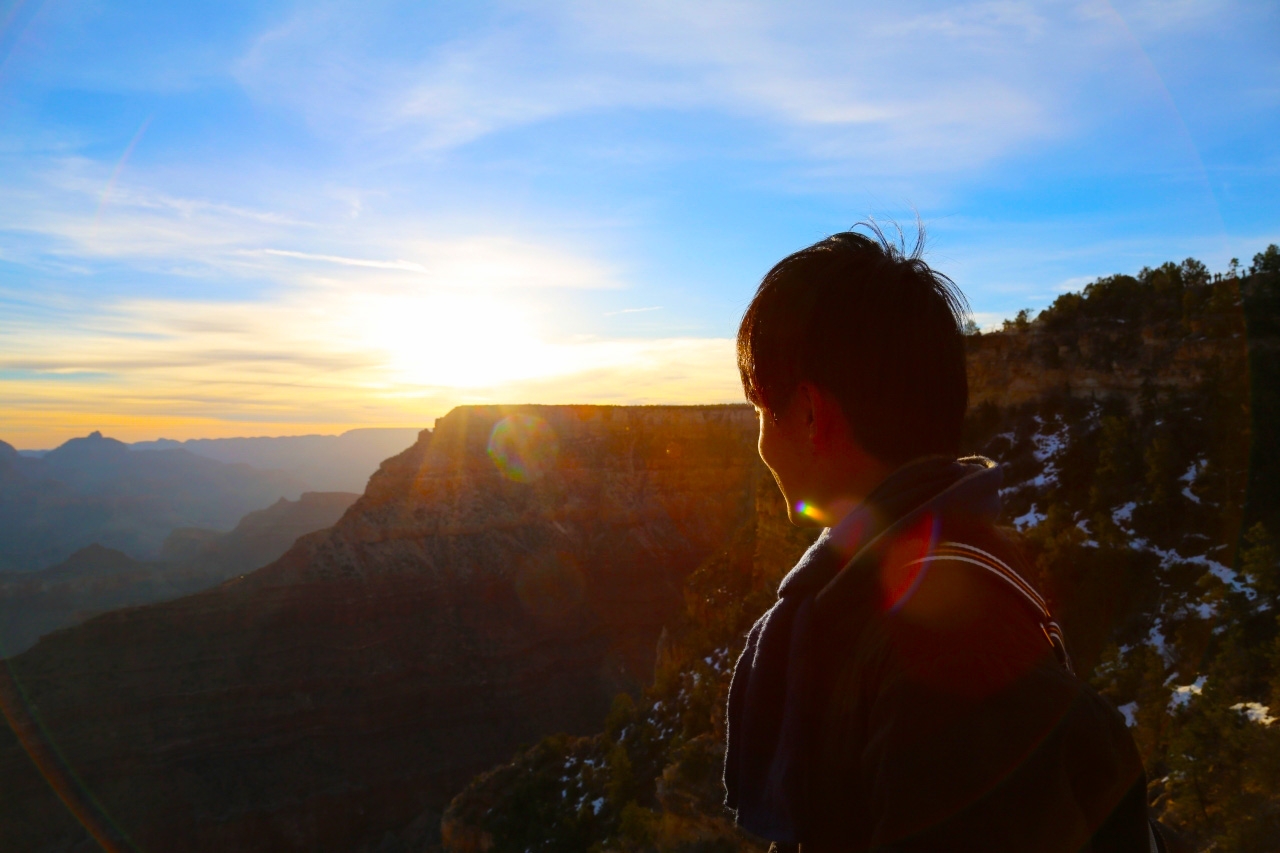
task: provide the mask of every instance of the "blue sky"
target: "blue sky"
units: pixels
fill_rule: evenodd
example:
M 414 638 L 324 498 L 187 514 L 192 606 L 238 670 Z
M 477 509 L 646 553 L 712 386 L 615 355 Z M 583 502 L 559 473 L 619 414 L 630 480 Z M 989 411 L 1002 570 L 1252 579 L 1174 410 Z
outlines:
M 95 428 L 128 439 L 332 431 L 363 425 L 426 425 L 453 405 L 469 402 L 713 402 L 739 399 L 729 339 L 759 277 L 781 256 L 869 216 L 911 224 L 917 211 L 930 231 L 929 260 L 963 287 L 984 325 L 1104 275 L 1194 256 L 1218 271 L 1280 239 L 1280 6 L 1200 0 L 1158 2 L 802 3 L 154 3 L 5 0 L 0 18 L 0 440 L 41 448 Z

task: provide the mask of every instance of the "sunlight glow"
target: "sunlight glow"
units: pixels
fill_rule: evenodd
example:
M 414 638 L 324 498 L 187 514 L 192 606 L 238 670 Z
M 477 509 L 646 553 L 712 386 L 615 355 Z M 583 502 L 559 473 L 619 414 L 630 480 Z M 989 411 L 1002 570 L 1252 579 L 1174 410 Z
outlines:
M 532 311 L 503 294 L 477 295 L 443 292 L 415 297 L 388 296 L 364 301 L 356 325 L 368 347 L 385 353 L 387 366 L 397 379 L 427 386 L 462 388 L 492 385 L 515 380 L 547 376 L 566 370 L 565 359 L 536 336 L 532 321 Z

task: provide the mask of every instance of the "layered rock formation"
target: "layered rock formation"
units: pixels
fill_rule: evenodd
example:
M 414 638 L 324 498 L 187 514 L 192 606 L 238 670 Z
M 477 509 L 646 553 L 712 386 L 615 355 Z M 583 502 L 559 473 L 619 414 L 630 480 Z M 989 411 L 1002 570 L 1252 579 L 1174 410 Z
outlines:
M 441 809 L 472 775 L 548 732 L 594 730 L 617 691 L 649 681 L 658 633 L 680 608 L 684 577 L 753 518 L 755 487 L 766 474 L 754 455 L 754 419 L 748 407 L 541 407 L 457 409 L 374 475 L 365 494 L 332 530 L 303 538 L 277 563 L 212 590 L 168 603 L 110 613 L 49 637 L 9 663 L 0 695 L 14 732 L 0 732 L 0 847 L 28 850 L 72 849 L 90 839 L 157 850 L 343 850 Z
M 1123 397 L 1135 406 L 1143 395 L 1183 394 L 1196 388 L 1228 362 L 1242 367 L 1246 356 L 1245 321 L 1241 299 L 1233 281 L 1143 291 L 1136 280 L 1121 276 L 1097 282 L 1084 300 L 1079 294 L 1065 294 L 1035 322 L 1008 323 L 1003 332 L 971 336 L 966 342 L 971 405 L 1018 406 L 1058 394 L 1084 398 Z M 1154 277 L 1165 271 L 1148 271 Z
M 1136 403 L 1144 388 L 1162 392 L 1185 392 L 1203 381 L 1208 364 L 1223 354 L 1222 341 L 1195 336 L 1162 334 L 1167 330 L 1152 328 L 1138 331 L 1142 339 L 1135 358 L 1109 359 L 1105 347 L 1121 341 L 1121 332 L 1101 329 L 1060 344 L 1053 335 L 1036 326 L 1027 330 L 975 336 L 969 339 L 968 354 L 972 406 L 990 403 L 1001 406 L 1028 404 L 1059 391 L 1077 397 L 1123 396 Z
M 729 674 L 747 627 L 775 600 L 777 584 L 818 534 L 815 528 L 797 528 L 789 523 L 785 503 L 772 478 L 762 478 L 755 489 L 753 518 L 686 580 L 684 612 L 660 638 L 653 682 L 637 703 L 620 694 L 599 734 L 583 737 L 552 736 L 476 778 L 451 801 L 441 821 L 441 845 L 445 853 L 485 853 L 492 850 L 588 850 L 605 838 L 604 849 L 717 850 L 762 853 L 768 845 L 737 829 L 724 809 L 721 777 L 724 755 L 724 712 Z M 642 845 L 624 843 L 609 829 L 621 822 L 641 827 Z M 420 850 L 419 820 L 398 837 L 404 850 Z M 636 798 L 657 811 L 637 806 Z

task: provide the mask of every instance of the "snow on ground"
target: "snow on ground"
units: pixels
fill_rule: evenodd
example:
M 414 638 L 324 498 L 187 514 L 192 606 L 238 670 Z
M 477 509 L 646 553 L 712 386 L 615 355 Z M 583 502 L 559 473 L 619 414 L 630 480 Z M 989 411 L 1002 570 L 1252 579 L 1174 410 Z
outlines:
M 1038 428 L 1037 433 L 1031 438 L 1036 447 L 1034 454 L 1037 461 L 1043 462 L 1056 456 L 1066 444 L 1065 436 L 1066 430 L 1055 418 L 1059 428 L 1055 432 L 1045 433 L 1039 430 L 1044 424 L 1043 420 L 1037 415 L 1034 419 Z
M 1118 707 L 1117 709 L 1124 717 L 1128 726 L 1132 728 L 1136 725 L 1136 713 L 1138 709 L 1138 704 L 1135 700 Z
M 1013 524 L 1017 530 L 1022 531 L 1028 528 L 1036 526 L 1045 520 L 1046 516 L 1038 512 L 1036 504 L 1033 504 L 1027 513 L 1013 520 Z
M 1030 439 L 1034 446 L 1033 458 L 1043 466 L 1040 472 L 1034 478 L 1000 490 L 1001 495 L 1012 493 L 1027 487 L 1032 487 L 1042 490 L 1058 483 L 1058 470 L 1054 460 L 1068 442 L 1068 429 L 1059 423 L 1056 432 L 1044 432 L 1044 421 L 1037 415 L 1034 419 L 1038 429 Z M 1004 433 L 997 437 L 1007 438 L 1012 442 L 1014 438 L 1013 433 Z
M 1041 473 L 1036 476 L 1029 484 L 1040 489 L 1057 483 L 1058 470 L 1054 460 L 1067 444 L 1067 428 L 1059 424 L 1059 428 L 1053 432 L 1046 433 L 1038 430 L 1031 440 L 1035 446 L 1033 453 L 1034 458 L 1044 466 Z M 1036 421 L 1039 427 L 1043 425 L 1041 419 L 1037 416 Z
M 1078 519 L 1076 526 L 1085 534 L 1086 540 L 1081 544 L 1085 547 L 1100 548 L 1099 543 L 1092 537 L 1087 519 Z
M 1178 480 L 1186 484 L 1181 492 L 1183 496 L 1187 498 L 1196 504 L 1201 504 L 1200 498 L 1191 491 L 1191 486 L 1193 485 L 1205 463 L 1205 459 L 1199 459 L 1192 462 L 1188 469 Z
M 1245 715 L 1250 721 L 1258 723 L 1267 727 L 1278 719 L 1269 714 L 1270 707 L 1257 702 L 1246 702 L 1233 705 L 1230 709 L 1239 711 Z
M 1151 552 L 1160 558 L 1162 569 L 1178 563 L 1188 563 L 1202 566 L 1234 591 L 1245 595 L 1248 600 L 1254 600 L 1257 595 L 1256 591 L 1241 579 L 1237 573 L 1228 567 L 1204 555 L 1184 556 L 1173 550 L 1162 549 L 1139 537 L 1134 537 L 1131 541 L 1132 547 Z
M 1162 631 L 1162 620 L 1156 617 L 1147 637 L 1147 643 L 1155 650 L 1159 653 L 1167 665 L 1173 663 L 1173 656 L 1167 645 L 1165 638 Z
M 1201 695 L 1204 685 L 1207 680 L 1206 676 L 1201 675 L 1192 683 L 1174 687 L 1169 702 L 1170 711 L 1186 706 L 1190 701 L 1192 697 Z
M 1155 554 L 1160 560 L 1161 570 L 1180 563 L 1200 565 L 1234 591 L 1243 594 L 1250 601 L 1254 600 L 1258 594 L 1235 571 L 1203 554 L 1190 556 L 1185 556 L 1175 550 L 1160 548 L 1144 538 L 1136 535 L 1128 524 L 1136 507 L 1135 502 L 1129 502 L 1112 510 L 1112 519 L 1122 531 L 1129 536 L 1129 544 L 1131 548 Z

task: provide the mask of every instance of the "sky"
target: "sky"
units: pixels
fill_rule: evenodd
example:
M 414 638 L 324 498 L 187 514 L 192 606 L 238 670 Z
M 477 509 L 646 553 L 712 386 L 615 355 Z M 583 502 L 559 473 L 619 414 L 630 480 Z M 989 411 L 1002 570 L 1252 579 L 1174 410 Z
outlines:
M 1280 3 L 1213 0 L 923 3 L 591 2 L 175 2 L 0 0 L 0 438 L 21 449 L 47 448 L 95 429 L 124 440 L 327 433 L 363 426 L 427 426 L 455 405 L 471 403 L 704 403 L 741 401 L 731 339 L 760 277 L 782 256 L 866 219 L 902 224 L 910 243 L 918 216 L 928 231 L 927 261 L 959 283 L 984 327 L 1106 275 L 1196 256 L 1217 271 L 1280 240 Z

